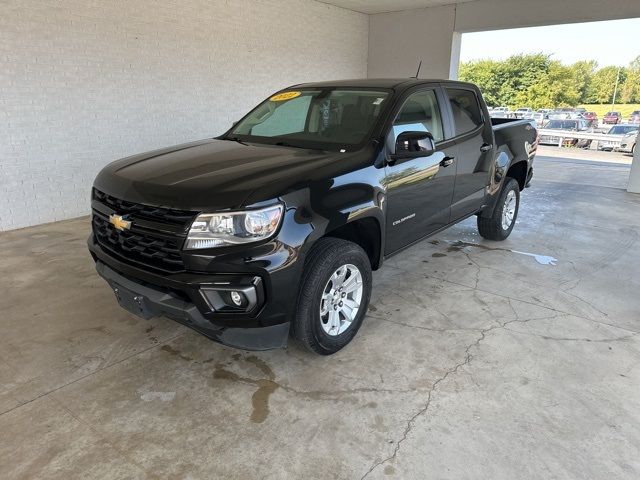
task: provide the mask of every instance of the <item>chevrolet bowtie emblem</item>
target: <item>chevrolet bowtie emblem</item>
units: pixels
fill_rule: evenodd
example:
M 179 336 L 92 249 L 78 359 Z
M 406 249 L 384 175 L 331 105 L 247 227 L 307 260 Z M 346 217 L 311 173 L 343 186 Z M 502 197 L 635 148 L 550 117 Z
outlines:
M 132 222 L 124 219 L 122 216 L 114 214 L 113 214 L 109 216 L 109 221 L 118 231 L 122 231 L 126 229 L 130 229 Z

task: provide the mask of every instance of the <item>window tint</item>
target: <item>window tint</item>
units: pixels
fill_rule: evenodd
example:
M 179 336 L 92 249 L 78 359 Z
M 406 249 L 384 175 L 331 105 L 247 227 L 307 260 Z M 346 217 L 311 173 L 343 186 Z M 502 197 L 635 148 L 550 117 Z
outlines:
M 455 135 L 458 136 L 473 130 L 483 124 L 482 120 L 482 116 L 478 100 L 474 92 L 469 90 L 456 89 L 446 88 L 450 101 L 455 127 Z
M 308 111 L 312 96 L 301 96 L 285 102 L 280 108 L 275 109 L 271 115 L 266 118 L 263 122 L 256 125 L 251 129 L 251 134 L 258 136 L 278 136 L 304 131 Z
M 400 133 L 408 131 L 426 131 L 432 134 L 436 142 L 443 140 L 444 138 L 441 116 L 434 90 L 415 92 L 405 102 L 398 114 L 393 124 L 393 129 L 394 137 L 397 138 Z

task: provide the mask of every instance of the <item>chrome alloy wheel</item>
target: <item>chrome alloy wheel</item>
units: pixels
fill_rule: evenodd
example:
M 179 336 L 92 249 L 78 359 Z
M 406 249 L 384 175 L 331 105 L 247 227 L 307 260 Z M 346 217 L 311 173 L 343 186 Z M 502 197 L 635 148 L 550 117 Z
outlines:
M 503 230 L 508 230 L 511 226 L 514 220 L 516 209 L 517 201 L 516 194 L 514 190 L 510 190 L 507 194 L 505 199 L 503 208 L 502 213 L 501 225 Z
M 328 335 L 333 336 L 339 335 L 348 329 L 358 314 L 362 299 L 363 293 L 363 279 L 360 271 L 354 264 L 346 264 L 338 268 L 329 279 L 323 291 L 320 307 L 320 317 L 322 328 Z

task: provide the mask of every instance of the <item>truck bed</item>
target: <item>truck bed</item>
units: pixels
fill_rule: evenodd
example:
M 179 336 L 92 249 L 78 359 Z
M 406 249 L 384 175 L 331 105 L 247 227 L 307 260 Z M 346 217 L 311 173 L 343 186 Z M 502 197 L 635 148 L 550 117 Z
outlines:
M 513 119 L 491 118 L 497 150 L 499 152 L 504 152 L 516 160 L 529 160 L 535 155 L 537 148 L 537 131 L 535 121 L 531 119 Z

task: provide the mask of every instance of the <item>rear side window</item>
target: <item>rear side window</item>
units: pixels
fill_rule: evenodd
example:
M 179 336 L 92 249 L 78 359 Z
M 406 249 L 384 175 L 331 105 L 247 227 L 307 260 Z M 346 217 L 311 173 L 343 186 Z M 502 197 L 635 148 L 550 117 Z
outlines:
M 483 124 L 481 111 L 477 96 L 473 91 L 460 89 L 447 88 L 446 90 L 450 101 L 455 127 L 455 135 L 459 136 L 469 132 L 475 129 Z
M 444 137 L 440 111 L 434 90 L 426 90 L 417 92 L 409 96 L 403 105 L 396 118 L 393 124 L 393 129 L 394 137 L 397 138 L 399 134 L 408 131 L 426 131 L 431 133 L 436 142 L 443 141 Z

